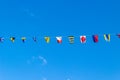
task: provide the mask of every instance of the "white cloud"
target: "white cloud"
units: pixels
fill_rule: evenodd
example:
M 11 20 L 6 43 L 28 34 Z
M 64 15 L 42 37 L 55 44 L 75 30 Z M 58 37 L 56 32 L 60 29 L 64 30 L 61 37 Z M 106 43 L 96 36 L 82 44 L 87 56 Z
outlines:
M 46 65 L 47 63 L 47 61 L 44 57 L 40 56 L 39 55 L 38 59 L 41 60 L 43 65 Z
M 27 60 L 27 64 L 31 64 L 37 61 L 38 63 L 39 61 L 41 65 L 46 65 L 47 63 L 47 61 L 44 57 L 40 56 L 34 57 L 36 56 L 31 56 L 33 57 L 29 60 Z
M 30 9 L 24 9 L 24 12 L 28 15 L 32 17 L 36 16 L 35 15 Z
M 42 80 L 46 80 L 48 79 L 44 77 Z
M 70 80 L 70 78 L 67 78 L 67 80 Z

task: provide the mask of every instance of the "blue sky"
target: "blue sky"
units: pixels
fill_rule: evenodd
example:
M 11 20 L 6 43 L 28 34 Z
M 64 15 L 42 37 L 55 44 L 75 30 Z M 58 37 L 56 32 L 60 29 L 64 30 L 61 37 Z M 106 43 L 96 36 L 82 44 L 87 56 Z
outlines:
M 120 1 L 116 0 L 99 0 L 101 1 L 95 0 L 11 0 L 13 1 L 7 0 L 3 0 L 5 1 L 0 1 L 0 36 L 5 38 L 4 42 L 0 44 L 0 80 L 120 80 L 120 54 L 119 47 L 120 43 L 120 39 L 115 36 L 116 35 L 111 35 L 111 42 L 106 42 L 102 35 L 106 33 L 115 34 L 120 32 L 120 22 L 119 24 L 120 18 L 120 10 L 119 12 L 120 6 Z M 79 40 L 79 35 L 88 35 L 86 44 L 81 44 Z M 99 43 L 95 44 L 92 40 L 92 34 L 96 34 L 100 35 L 99 37 Z M 57 44 L 55 37 L 60 35 L 63 36 L 63 44 Z M 70 45 L 67 36 L 71 35 L 75 36 L 75 43 Z M 50 36 L 51 40 L 50 44 L 46 44 L 44 40 L 44 36 Z M 13 43 L 8 39 L 12 36 L 16 37 L 15 43 Z M 24 35 L 27 39 L 24 45 L 20 39 Z M 33 36 L 36 36 L 38 41 L 37 43 L 34 43 L 32 39 Z

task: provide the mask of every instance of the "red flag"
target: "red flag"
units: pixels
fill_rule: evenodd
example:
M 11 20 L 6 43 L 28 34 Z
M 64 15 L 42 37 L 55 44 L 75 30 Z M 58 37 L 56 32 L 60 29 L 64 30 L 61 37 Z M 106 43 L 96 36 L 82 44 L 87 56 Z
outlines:
M 80 36 L 80 39 L 81 43 L 86 43 L 86 36 Z

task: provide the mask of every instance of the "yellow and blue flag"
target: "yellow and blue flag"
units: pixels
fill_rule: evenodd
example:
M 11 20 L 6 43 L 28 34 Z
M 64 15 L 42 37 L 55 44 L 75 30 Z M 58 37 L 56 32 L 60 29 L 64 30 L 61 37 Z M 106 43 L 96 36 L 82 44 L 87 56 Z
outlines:
M 22 42 L 24 43 L 26 39 L 26 37 L 21 37 Z
M 104 34 L 104 39 L 109 42 L 110 40 L 110 34 Z
M 13 43 L 15 41 L 15 37 L 10 37 L 10 39 Z

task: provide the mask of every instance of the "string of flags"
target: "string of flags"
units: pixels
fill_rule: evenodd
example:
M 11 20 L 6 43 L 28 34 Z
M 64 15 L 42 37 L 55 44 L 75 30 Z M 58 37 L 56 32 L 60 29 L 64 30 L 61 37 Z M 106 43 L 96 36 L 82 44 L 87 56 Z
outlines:
M 79 39 L 81 43 L 86 43 L 87 37 L 86 35 L 82 35 L 78 37 L 80 38 Z M 106 42 L 110 42 L 111 38 L 111 34 L 104 34 L 103 37 Z M 98 43 L 99 41 L 99 35 L 92 35 L 91 37 L 94 43 Z M 75 37 L 73 36 L 68 36 L 68 40 L 70 44 L 73 44 L 74 43 Z M 56 36 L 55 39 L 56 37 L 56 42 L 60 44 L 61 44 L 63 39 L 62 38 L 64 37 L 60 36 Z M 50 43 L 51 37 L 47 36 L 45 36 L 44 39 L 46 43 Z M 16 37 L 12 36 L 14 37 L 11 37 L 9 38 L 12 43 L 14 43 L 16 39 Z M 21 37 L 21 40 L 24 44 L 26 42 L 27 38 L 28 37 Z M 32 37 L 31 39 L 35 42 L 37 42 L 37 37 Z M 6 39 L 4 37 L 0 37 L 0 42 L 2 42 Z M 120 34 L 116 34 L 117 37 L 120 38 Z

